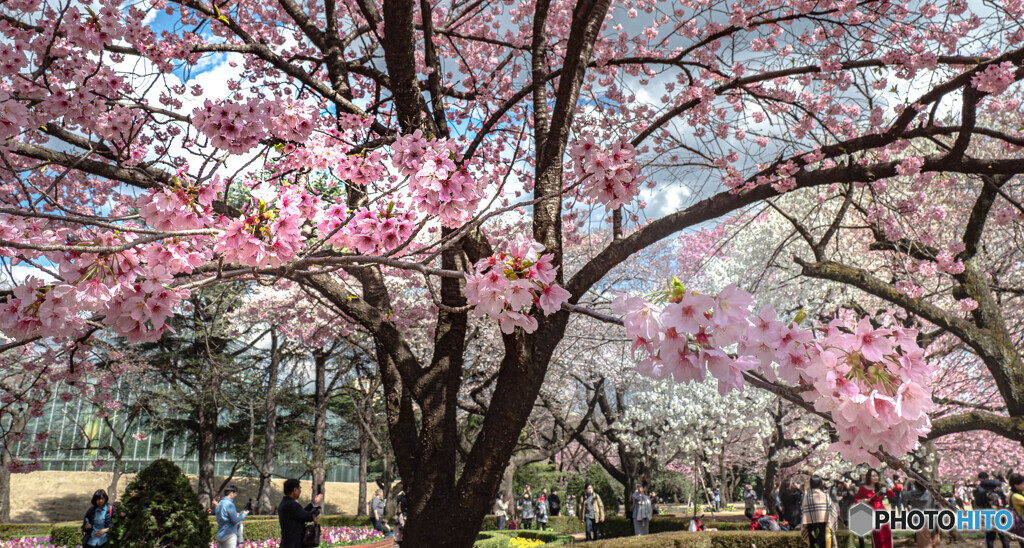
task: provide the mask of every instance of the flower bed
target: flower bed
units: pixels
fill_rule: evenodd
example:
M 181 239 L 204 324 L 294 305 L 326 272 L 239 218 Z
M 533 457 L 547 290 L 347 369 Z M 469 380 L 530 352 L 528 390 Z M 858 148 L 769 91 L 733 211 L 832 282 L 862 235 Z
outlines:
M 360 545 L 381 541 L 385 539 L 383 534 L 368 527 L 323 527 L 320 548 L 331 548 Z M 0 548 L 72 548 L 71 546 L 52 544 L 49 536 L 43 537 L 29 537 L 0 541 Z M 277 548 L 280 543 L 279 539 L 248 540 L 238 545 L 241 548 Z M 216 548 L 216 543 L 211 542 L 210 548 Z M 76 544 L 73 548 L 81 548 Z

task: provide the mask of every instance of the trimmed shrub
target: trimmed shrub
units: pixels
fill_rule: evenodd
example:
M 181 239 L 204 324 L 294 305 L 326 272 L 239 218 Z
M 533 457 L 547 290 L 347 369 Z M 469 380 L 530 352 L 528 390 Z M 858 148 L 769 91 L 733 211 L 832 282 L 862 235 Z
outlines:
M 247 517 L 243 522 L 243 536 L 246 541 L 257 541 L 281 538 L 280 525 L 277 516 L 270 516 L 275 519 L 251 519 Z M 211 520 L 211 540 L 216 541 L 216 519 Z
M 478 534 L 476 542 L 474 544 L 474 548 L 510 548 L 510 536 L 497 531 L 483 531 Z
M 51 528 L 50 536 L 52 544 L 56 546 L 76 546 L 80 545 L 84 534 L 81 530 L 81 522 L 64 522 L 55 524 Z
M 47 523 L 13 523 L 9 524 L 0 524 L 0 540 L 13 540 L 22 538 L 43 537 L 50 536 L 51 529 L 51 525 Z
M 141 471 L 127 487 L 124 502 L 114 519 L 109 538 L 112 546 L 147 548 L 205 546 L 212 537 L 210 520 L 200 503 L 188 479 L 177 465 L 166 459 L 158 459 Z

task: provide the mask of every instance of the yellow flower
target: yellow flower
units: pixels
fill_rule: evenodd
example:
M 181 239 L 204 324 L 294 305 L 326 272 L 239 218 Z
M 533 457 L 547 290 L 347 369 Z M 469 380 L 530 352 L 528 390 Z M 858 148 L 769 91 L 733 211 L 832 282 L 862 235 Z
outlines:
M 517 548 L 531 548 L 544 545 L 546 543 L 537 539 L 531 539 L 516 537 L 510 539 L 512 547 Z

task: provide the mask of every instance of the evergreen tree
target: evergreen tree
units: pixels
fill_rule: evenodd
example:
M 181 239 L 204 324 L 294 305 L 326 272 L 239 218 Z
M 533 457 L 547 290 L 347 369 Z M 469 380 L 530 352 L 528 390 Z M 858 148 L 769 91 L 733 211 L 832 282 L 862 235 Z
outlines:
M 110 534 L 111 546 L 139 548 L 201 547 L 208 546 L 211 538 L 211 524 L 189 481 L 177 465 L 166 459 L 158 459 L 142 470 L 128 486 L 126 496 L 114 520 Z

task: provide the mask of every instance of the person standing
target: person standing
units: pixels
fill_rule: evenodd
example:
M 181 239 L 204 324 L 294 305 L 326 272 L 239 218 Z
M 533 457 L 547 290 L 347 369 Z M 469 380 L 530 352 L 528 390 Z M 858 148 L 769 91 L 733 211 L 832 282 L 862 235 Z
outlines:
M 635 490 L 632 495 L 632 517 L 634 528 L 634 532 L 636 536 L 642 536 L 648 534 L 649 530 L 650 520 L 653 515 L 649 498 L 645 493 L 642 484 L 638 483 Z
M 824 489 L 824 482 L 820 476 L 814 474 L 810 481 L 808 490 L 803 498 L 801 506 L 801 531 L 810 548 L 825 548 L 831 545 L 830 541 L 835 525 L 830 519 L 838 513 L 832 509 L 832 501 Z
M 965 510 L 969 495 L 969 492 L 966 485 L 966 482 L 961 482 L 956 488 L 954 494 L 954 498 L 956 501 L 956 506 L 961 510 Z
M 839 513 L 840 519 L 844 524 L 848 525 L 849 517 L 849 510 L 855 502 L 856 496 L 858 490 L 849 476 L 844 476 L 839 489 Z
M 109 499 L 105 490 L 100 489 L 94 492 L 89 509 L 85 515 L 82 527 L 83 535 L 82 545 L 86 547 L 107 545 L 109 531 L 112 526 L 113 508 L 109 503 Z
M 903 503 L 907 511 L 914 510 L 928 511 L 929 510 L 938 510 L 939 506 L 935 499 L 929 491 L 915 481 L 909 481 L 903 493 Z M 917 548 L 938 548 L 940 544 L 939 530 L 921 529 L 915 533 L 915 537 Z
M 558 488 L 556 487 L 552 489 L 550 498 L 548 496 L 548 503 L 550 514 L 550 516 L 561 516 L 561 502 L 560 498 L 558 494 Z
M 536 523 L 538 530 L 547 530 L 548 518 L 549 509 L 548 509 L 546 496 L 544 493 L 546 489 L 542 491 L 535 507 Z
M 534 503 L 529 492 L 524 492 L 520 501 L 521 529 L 528 530 L 534 528 L 533 523 L 535 516 Z
M 382 522 L 384 517 L 385 505 L 383 498 L 383 493 L 381 489 L 376 489 L 370 505 L 370 516 L 373 521 L 373 528 L 378 531 L 384 532 Z
M 743 496 L 745 508 L 745 512 L 748 510 L 752 511 L 756 510 L 756 501 L 757 497 L 755 492 L 750 484 L 746 484 L 744 489 Z
M 236 486 L 230 485 L 225 488 L 224 495 L 220 500 L 214 511 L 217 524 L 216 541 L 218 548 L 236 548 L 239 542 L 239 526 L 249 513 L 244 511 L 239 513 L 234 502 L 238 491 Z
M 874 469 L 870 469 L 865 475 L 862 484 L 859 489 L 855 498 L 855 502 L 866 501 L 876 510 L 880 510 L 884 509 L 883 498 L 887 496 L 889 492 L 880 481 L 879 473 Z M 884 524 L 880 530 L 872 531 L 872 546 L 875 548 L 892 548 L 892 538 L 890 524 Z
M 892 485 L 891 489 L 894 496 L 889 499 L 890 503 L 890 507 L 893 509 L 903 511 L 903 499 L 902 497 L 904 488 L 899 475 L 894 473 L 892 480 Z
M 659 500 L 655 491 L 651 490 L 649 494 L 649 497 L 651 501 L 652 518 L 653 520 L 653 516 L 659 515 Z
M 585 540 L 597 540 L 600 538 L 599 529 L 599 524 L 604 522 L 605 516 L 603 503 L 600 496 L 595 492 L 591 483 L 586 483 L 584 495 L 579 498 L 576 507 L 576 512 L 577 516 L 581 517 L 581 523 L 585 525 Z
M 493 508 L 493 512 L 497 519 L 498 530 L 506 530 L 508 504 L 504 499 L 504 493 L 499 493 Z
M 313 497 L 312 502 L 304 508 L 297 501 L 301 494 L 301 485 L 299 480 L 294 478 L 284 481 L 284 496 L 276 511 L 278 515 L 281 532 L 281 540 L 279 548 L 303 548 L 303 537 L 306 523 L 313 522 L 318 523 L 323 495 L 318 493 Z
M 803 499 L 803 494 L 798 484 L 787 478 L 782 483 L 781 491 L 779 495 L 781 503 L 780 517 L 786 522 L 790 530 L 795 530 L 800 526 L 802 517 L 801 512 L 801 507 Z
M 988 473 L 983 471 L 978 474 L 978 485 L 974 492 L 973 509 L 997 509 L 1006 507 L 1006 497 L 1001 488 L 1001 484 L 998 480 L 990 479 Z M 986 530 L 985 536 L 987 548 L 994 548 L 996 536 L 1000 539 L 1003 548 L 1010 548 L 1008 539 L 1004 536 L 999 534 L 995 529 Z
M 716 486 L 713 490 L 713 500 L 714 504 L 715 512 L 720 512 L 721 496 L 720 489 Z

